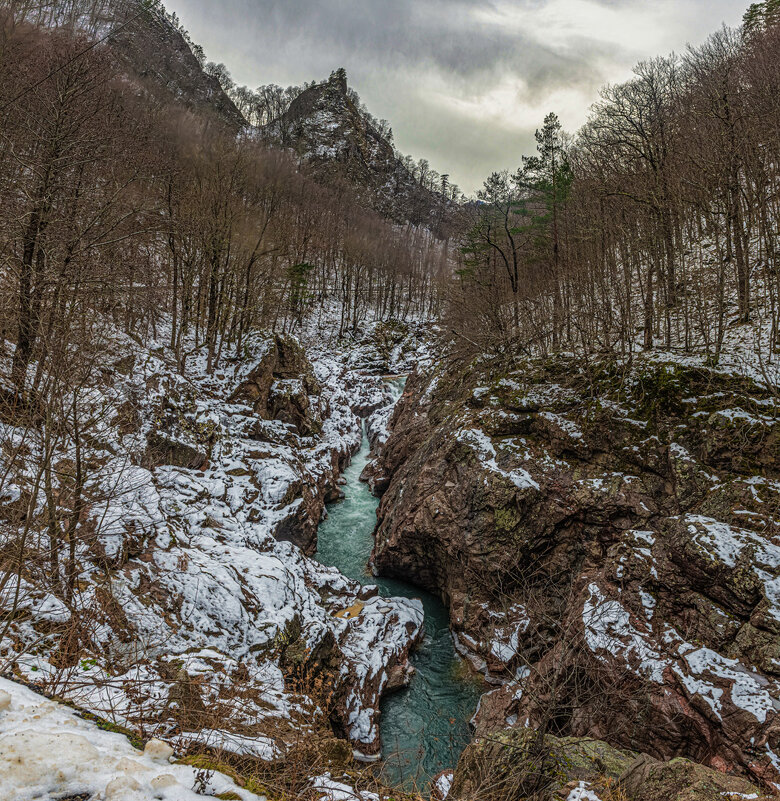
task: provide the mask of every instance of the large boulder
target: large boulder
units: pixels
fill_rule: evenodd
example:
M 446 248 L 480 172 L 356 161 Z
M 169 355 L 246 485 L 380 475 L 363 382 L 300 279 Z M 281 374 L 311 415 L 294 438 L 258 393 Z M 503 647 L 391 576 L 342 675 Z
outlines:
M 772 795 L 764 795 L 758 787 L 741 778 L 728 775 L 682 758 L 677 758 L 667 762 L 659 762 L 641 754 L 619 778 L 618 785 L 630 801 L 725 801 L 751 799 L 755 801 L 777 797 Z
M 612 748 L 604 742 L 587 738 L 545 736 L 528 729 L 508 729 L 475 739 L 465 750 L 452 777 L 447 800 L 452 801 L 525 801 L 530 798 L 540 801 L 558 801 L 602 799 L 622 799 L 626 801 L 723 801 L 727 799 L 760 799 L 760 788 L 741 778 L 727 775 L 682 758 L 662 762 L 645 755 Z
M 312 367 L 300 343 L 293 338 L 285 335 L 277 335 L 267 341 L 256 364 L 242 379 L 229 398 L 230 402 L 241 402 L 251 406 L 262 419 L 277 420 L 290 425 L 302 436 L 310 436 L 320 432 L 323 423 L 311 397 L 319 397 L 321 391 Z
M 151 469 L 161 466 L 170 466 L 201 470 L 206 467 L 218 437 L 218 426 L 211 416 L 202 414 L 193 388 L 171 377 L 155 377 L 155 382 L 160 382 L 159 390 L 151 409 L 151 420 L 146 435 L 146 447 L 141 460 L 144 467 Z M 133 424 L 134 411 L 125 404 L 117 415 L 116 423 L 132 434 L 135 428 Z
M 542 735 L 529 729 L 509 729 L 484 737 L 478 737 L 466 748 L 459 761 L 448 798 L 456 800 L 478 798 L 482 801 L 523 801 L 528 798 L 553 799 L 563 787 L 583 781 L 590 783 L 602 780 L 616 781 L 633 763 L 637 755 L 612 748 L 603 742 L 581 738 L 560 738 Z

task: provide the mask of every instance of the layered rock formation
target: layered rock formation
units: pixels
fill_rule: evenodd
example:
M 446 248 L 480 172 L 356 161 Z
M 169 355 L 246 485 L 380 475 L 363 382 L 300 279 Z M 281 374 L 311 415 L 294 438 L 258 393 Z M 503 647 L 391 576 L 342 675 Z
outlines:
M 780 544 L 777 515 L 780 492 L 778 399 L 754 379 L 648 356 L 627 364 L 608 359 L 589 364 L 573 359 L 503 363 L 480 360 L 466 368 L 453 364 L 432 375 L 414 375 L 391 421 L 392 433 L 371 470 L 371 483 L 383 494 L 373 560 L 379 573 L 410 578 L 445 599 L 461 648 L 497 689 L 484 697 L 474 723 L 480 735 L 514 726 L 600 740 L 663 760 L 681 756 L 762 782 L 780 784 Z

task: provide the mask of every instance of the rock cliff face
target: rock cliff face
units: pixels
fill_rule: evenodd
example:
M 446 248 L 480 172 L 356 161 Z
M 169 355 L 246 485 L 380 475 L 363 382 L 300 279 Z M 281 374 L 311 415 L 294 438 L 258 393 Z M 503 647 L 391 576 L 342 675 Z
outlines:
M 392 145 L 364 116 L 348 94 L 345 80 L 334 76 L 330 80 L 308 88 L 297 97 L 283 116 L 263 129 L 262 134 L 267 141 L 280 146 L 291 148 L 313 168 L 315 174 L 326 179 L 336 178 L 347 181 L 364 190 L 371 205 L 381 214 L 399 222 L 407 222 L 435 227 L 441 223 L 442 199 L 420 185 L 396 156 Z
M 110 45 L 132 76 L 144 82 L 152 89 L 164 92 L 207 121 L 216 120 L 235 134 L 248 124 L 223 89 L 216 77 L 206 74 L 179 30 L 160 11 L 151 11 L 138 15 L 140 4 L 137 0 L 114 0 L 113 7 L 114 25 L 123 23 L 128 18 L 134 20 L 110 39 Z
M 554 734 L 591 737 L 661 759 L 684 756 L 717 769 L 743 774 L 761 782 L 780 782 L 780 542 L 777 515 L 780 502 L 780 429 L 777 399 L 751 379 L 658 357 L 636 359 L 632 365 L 604 360 L 587 365 L 569 358 L 508 364 L 478 362 L 465 368 L 450 364 L 432 375 L 413 375 L 390 423 L 391 433 L 368 477 L 382 497 L 373 560 L 378 573 L 408 577 L 445 599 L 460 646 L 496 689 L 484 697 L 474 723 L 481 734 L 513 726 L 540 728 Z

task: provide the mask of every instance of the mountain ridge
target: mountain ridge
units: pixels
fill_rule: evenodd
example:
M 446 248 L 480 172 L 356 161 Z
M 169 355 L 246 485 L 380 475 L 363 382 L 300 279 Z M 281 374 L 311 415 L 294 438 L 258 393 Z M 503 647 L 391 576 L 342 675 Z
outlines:
M 131 24 L 110 36 L 108 41 L 120 58 L 138 78 L 155 83 L 192 111 L 212 113 L 230 129 L 237 133 L 248 124 L 217 78 L 206 73 L 183 33 L 163 10 L 154 10 L 136 15 Z M 118 12 L 122 11 L 122 4 L 118 5 Z
M 261 129 L 261 136 L 269 143 L 294 150 L 300 159 L 310 166 L 317 177 L 325 180 L 344 179 L 369 191 L 374 209 L 395 222 L 427 226 L 440 233 L 448 204 L 446 198 L 422 185 L 398 156 L 391 142 L 367 117 L 350 96 L 345 70 L 335 70 L 327 80 L 304 89 L 282 115 Z

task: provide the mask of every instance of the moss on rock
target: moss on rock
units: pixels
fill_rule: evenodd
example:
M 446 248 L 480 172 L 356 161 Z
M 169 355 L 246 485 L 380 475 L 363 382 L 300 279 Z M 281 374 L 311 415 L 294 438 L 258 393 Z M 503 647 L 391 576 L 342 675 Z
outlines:
M 616 778 L 632 764 L 636 755 L 613 748 L 603 742 L 584 738 L 557 738 L 550 735 L 544 736 L 529 729 L 508 729 L 489 736 L 478 738 L 467 747 L 460 760 L 454 776 L 451 794 L 453 799 L 465 799 L 478 798 L 482 801 L 521 801 L 529 797 L 550 798 L 572 780 L 595 780 L 598 776 Z

